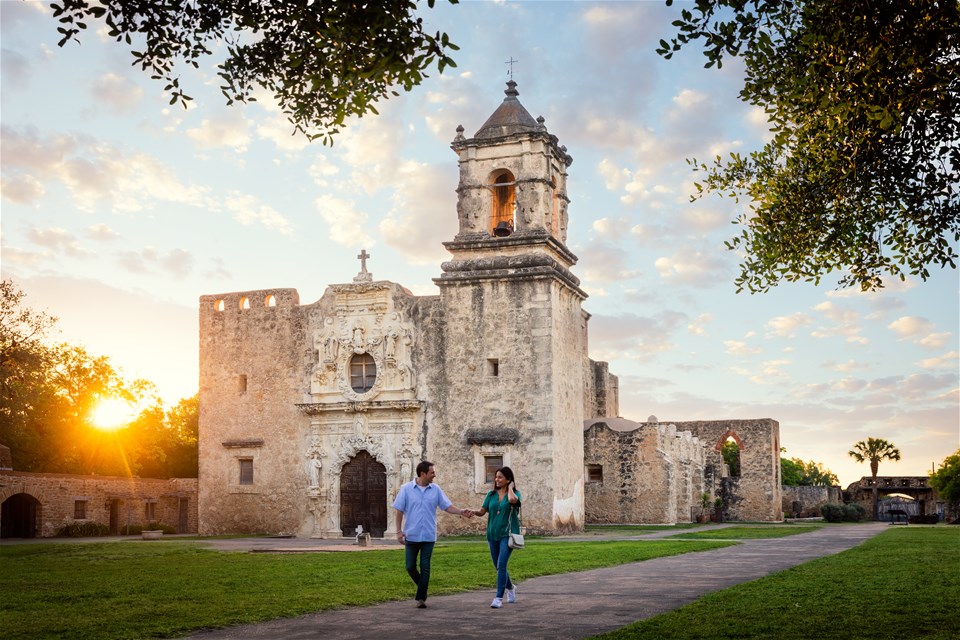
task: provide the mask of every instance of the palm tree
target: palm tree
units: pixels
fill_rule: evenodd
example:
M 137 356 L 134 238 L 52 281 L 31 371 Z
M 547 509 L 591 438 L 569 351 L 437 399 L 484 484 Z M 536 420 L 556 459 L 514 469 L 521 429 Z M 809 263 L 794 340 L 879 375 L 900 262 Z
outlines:
M 884 439 L 868 437 L 867 441 L 858 441 L 848 453 L 852 457 L 858 462 L 864 462 L 869 461 L 872 475 L 873 497 L 873 519 L 878 520 L 878 488 L 876 480 L 880 461 L 886 459 L 896 461 L 901 459 L 900 451 L 891 443 Z

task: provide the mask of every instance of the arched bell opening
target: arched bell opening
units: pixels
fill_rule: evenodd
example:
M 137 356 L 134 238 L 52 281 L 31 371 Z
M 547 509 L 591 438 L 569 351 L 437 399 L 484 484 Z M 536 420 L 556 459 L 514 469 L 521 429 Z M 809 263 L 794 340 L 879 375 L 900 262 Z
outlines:
M 509 170 L 502 170 L 493 174 L 492 179 L 492 190 L 493 194 L 490 224 L 490 234 L 499 237 L 504 237 L 512 234 L 515 228 L 516 195 L 515 178 Z

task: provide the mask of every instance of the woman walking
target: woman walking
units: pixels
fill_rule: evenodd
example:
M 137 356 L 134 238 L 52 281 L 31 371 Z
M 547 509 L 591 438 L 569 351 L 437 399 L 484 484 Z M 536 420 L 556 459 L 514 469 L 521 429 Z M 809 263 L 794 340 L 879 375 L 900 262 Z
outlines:
M 521 496 L 515 485 L 513 471 L 507 466 L 497 469 L 494 480 L 494 489 L 488 492 L 480 509 L 472 512 L 480 517 L 489 512 L 486 530 L 486 535 L 493 563 L 497 571 L 497 580 L 496 595 L 491 604 L 492 609 L 502 607 L 504 594 L 506 591 L 507 603 L 516 602 L 516 589 L 510 578 L 508 571 L 508 563 L 512 550 L 508 544 L 510 532 L 520 533 L 519 513 L 521 505 Z

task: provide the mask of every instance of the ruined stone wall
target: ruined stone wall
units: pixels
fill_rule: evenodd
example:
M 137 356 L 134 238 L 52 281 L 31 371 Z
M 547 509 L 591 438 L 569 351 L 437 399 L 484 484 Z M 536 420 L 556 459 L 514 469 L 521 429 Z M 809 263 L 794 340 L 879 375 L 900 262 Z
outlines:
M 783 495 L 782 509 L 785 514 L 796 518 L 821 517 L 820 508 L 825 503 L 842 503 L 842 492 L 839 487 L 831 486 L 792 486 L 784 485 L 782 489 Z
M 587 372 L 584 388 L 584 402 L 585 410 L 584 419 L 599 417 L 617 417 L 619 413 L 619 382 L 617 376 L 609 373 L 609 366 L 607 362 L 588 360 L 586 368 Z
M 602 468 L 602 482 L 586 482 L 586 521 L 592 523 L 648 523 L 652 524 L 686 522 L 691 520 L 694 505 L 699 505 L 699 496 L 704 491 L 703 474 L 705 452 L 698 440 L 690 432 L 678 432 L 674 425 L 651 423 L 638 423 L 620 418 L 588 421 L 584 434 L 584 461 L 586 466 L 597 465 Z
M 706 461 L 707 473 L 712 479 L 712 486 L 707 489 L 714 495 L 722 494 L 723 485 L 717 472 L 722 466 L 722 459 L 719 453 L 728 437 L 733 437 L 740 445 L 741 474 L 735 483 L 727 483 L 734 492 L 724 495 L 724 518 L 732 520 L 757 521 L 782 521 L 782 491 L 780 474 L 779 423 L 769 418 L 748 420 L 681 421 L 674 422 L 678 430 L 691 431 L 709 450 Z
M 192 478 L 156 479 L 45 473 L 36 473 L 0 470 L 0 504 L 18 494 L 27 494 L 39 502 L 35 532 L 38 537 L 54 537 L 60 527 L 77 522 L 94 522 L 110 527 L 111 503 L 117 502 L 118 527 L 148 525 L 146 503 L 154 503 L 154 522 L 177 528 L 179 533 L 196 533 L 198 529 L 197 508 L 197 480 Z M 85 501 L 85 519 L 74 519 L 76 501 Z M 185 501 L 187 513 L 186 526 L 180 530 L 180 508 Z
M 224 533 L 296 533 L 305 517 L 306 505 L 300 496 L 308 478 L 303 459 L 303 418 L 294 404 L 303 402 L 311 363 L 312 346 L 305 341 L 305 315 L 295 289 L 271 289 L 202 296 L 200 300 L 200 367 L 199 500 L 200 534 L 208 535 Z M 253 484 L 240 484 L 241 460 L 253 462 Z

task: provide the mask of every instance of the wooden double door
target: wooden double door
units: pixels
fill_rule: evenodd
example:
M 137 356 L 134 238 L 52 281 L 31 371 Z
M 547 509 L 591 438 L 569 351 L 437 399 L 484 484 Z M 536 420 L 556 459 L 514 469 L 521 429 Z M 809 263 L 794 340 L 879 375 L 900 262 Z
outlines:
M 340 524 L 343 537 L 351 537 L 356 535 L 358 525 L 362 525 L 364 532 L 370 533 L 372 537 L 382 538 L 387 527 L 387 479 L 384 465 L 375 460 L 367 451 L 361 450 L 342 467 L 340 478 Z

